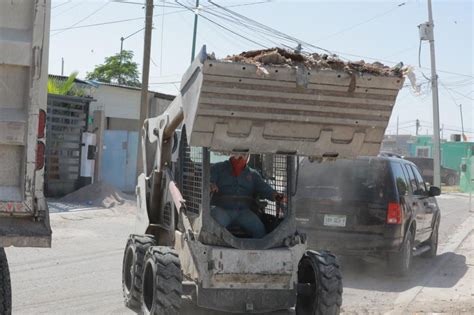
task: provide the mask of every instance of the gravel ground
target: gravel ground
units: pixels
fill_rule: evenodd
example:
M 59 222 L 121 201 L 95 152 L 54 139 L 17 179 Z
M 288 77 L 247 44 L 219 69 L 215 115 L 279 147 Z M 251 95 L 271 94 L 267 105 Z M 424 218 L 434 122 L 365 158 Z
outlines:
M 129 201 L 122 205 L 108 209 L 55 202 L 50 204 L 52 212 L 53 249 L 8 248 L 7 253 L 10 263 L 13 291 L 13 314 L 134 314 L 123 306 L 121 287 L 121 269 L 124 245 L 128 234 L 134 231 L 134 204 Z M 473 266 L 474 262 L 473 233 L 474 220 L 467 208 L 468 196 L 445 194 L 438 199 L 443 213 L 440 230 L 440 247 L 439 256 L 432 260 L 419 258 L 415 259 L 413 271 L 409 277 L 399 278 L 389 275 L 383 263 L 368 263 L 344 257 L 341 261 L 344 279 L 343 314 L 376 314 L 391 313 L 396 314 L 440 312 L 454 314 L 474 314 Z M 222 314 L 196 308 L 185 296 L 182 314 Z M 292 310 L 277 314 L 294 314 Z

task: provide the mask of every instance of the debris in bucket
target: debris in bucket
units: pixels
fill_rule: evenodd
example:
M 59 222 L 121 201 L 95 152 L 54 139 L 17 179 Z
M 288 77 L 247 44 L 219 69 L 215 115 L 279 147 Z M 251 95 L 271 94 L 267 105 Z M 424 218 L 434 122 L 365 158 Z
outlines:
M 375 75 L 394 76 L 402 76 L 405 68 L 397 67 L 388 67 L 379 62 L 368 63 L 363 60 L 354 62 L 348 61 L 346 62 L 340 59 L 336 55 L 320 54 L 317 53 L 309 54 L 300 53 L 280 48 L 271 48 L 271 49 L 248 51 L 237 55 L 228 56 L 222 60 L 227 61 L 251 64 L 261 67 L 267 65 L 292 67 L 303 64 L 307 69 L 328 69 L 345 71 L 367 73 Z M 207 57 L 214 60 L 215 56 L 212 54 Z
M 106 183 L 102 182 L 99 182 L 86 186 L 67 195 L 60 199 L 60 201 L 65 203 L 80 204 L 86 204 L 90 206 L 102 207 L 109 208 L 121 205 L 125 203 L 129 198 L 123 193 L 114 187 Z

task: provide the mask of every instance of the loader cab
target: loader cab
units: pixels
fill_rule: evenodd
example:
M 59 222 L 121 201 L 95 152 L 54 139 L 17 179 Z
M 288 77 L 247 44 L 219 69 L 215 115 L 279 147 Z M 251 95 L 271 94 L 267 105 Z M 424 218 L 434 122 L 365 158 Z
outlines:
M 244 180 L 251 180 L 252 176 L 260 177 L 264 181 L 259 185 L 270 185 L 274 191 L 286 197 L 283 200 L 277 201 L 265 199 L 265 197 L 255 189 L 250 197 L 246 200 L 252 213 L 257 215 L 253 220 L 260 220 L 265 228 L 265 235 L 273 231 L 284 219 L 287 212 L 288 205 L 286 196 L 288 195 L 287 184 L 288 173 L 286 163 L 287 156 L 270 156 L 262 154 L 250 154 L 248 157 L 247 167 L 246 171 L 248 175 Z M 223 176 L 227 176 L 228 180 L 233 181 L 235 177 L 232 176 L 227 168 L 218 167 L 228 165 L 232 154 L 227 152 L 220 152 L 210 151 L 210 166 L 211 174 Z M 252 235 L 236 222 L 232 222 L 226 229 L 237 238 L 252 238 Z M 220 192 L 211 193 L 210 203 L 211 215 L 215 207 L 219 207 L 219 202 L 222 198 Z M 268 164 L 269 159 L 275 159 L 280 162 Z M 230 209 L 230 211 L 240 211 Z
M 265 235 L 261 238 L 252 238 L 249 234 L 236 224 L 232 224 L 226 227 L 220 225 L 211 214 L 211 210 L 215 205 L 215 195 L 210 192 L 210 180 L 212 167 L 217 164 L 229 160 L 231 152 L 212 151 L 206 148 L 188 146 L 185 133 L 181 132 L 180 150 L 177 171 L 178 186 L 186 203 L 186 213 L 199 237 L 204 244 L 212 245 L 227 246 L 238 248 L 255 249 L 282 246 L 288 237 L 292 238 L 296 233 L 296 226 L 294 215 L 291 210 L 291 205 L 296 179 L 295 164 L 296 156 L 284 154 L 264 154 L 250 153 L 247 165 L 257 173 L 268 184 L 277 192 L 285 196 L 284 200 L 280 202 L 265 199 L 257 193 L 252 196 L 251 211 L 256 214 L 265 227 Z

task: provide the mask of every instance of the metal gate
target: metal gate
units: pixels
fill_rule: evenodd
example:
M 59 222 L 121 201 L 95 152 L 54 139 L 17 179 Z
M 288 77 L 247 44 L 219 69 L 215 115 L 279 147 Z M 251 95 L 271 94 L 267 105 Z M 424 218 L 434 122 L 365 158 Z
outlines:
M 102 180 L 125 192 L 131 192 L 135 191 L 136 181 L 137 177 L 136 172 L 138 141 L 138 132 L 118 130 L 104 130 L 104 141 L 101 172 L 101 176 Z
M 79 188 L 81 141 L 82 132 L 86 131 L 87 125 L 88 110 L 91 99 L 87 98 L 48 94 L 47 115 L 46 167 L 45 172 L 45 192 L 48 197 L 59 197 L 71 192 Z

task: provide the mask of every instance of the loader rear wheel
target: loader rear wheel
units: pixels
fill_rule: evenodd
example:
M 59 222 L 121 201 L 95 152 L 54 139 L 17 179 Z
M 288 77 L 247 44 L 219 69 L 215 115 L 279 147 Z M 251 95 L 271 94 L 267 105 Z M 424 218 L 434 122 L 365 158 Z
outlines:
M 342 293 L 343 289 L 342 282 L 342 278 L 336 258 L 333 254 L 325 251 L 320 252 L 311 251 L 307 251 L 299 262 L 298 269 L 298 290 L 296 306 L 296 315 L 335 315 L 340 313 L 340 308 L 342 304 Z
M 155 246 L 148 250 L 145 257 L 145 265 L 143 275 L 143 291 L 142 310 L 143 314 L 158 315 L 166 314 L 169 315 L 179 314 L 179 310 L 181 305 L 182 287 L 182 283 L 183 277 L 179 258 L 177 252 L 171 248 L 160 246 Z
M 10 275 L 9 271 L 7 258 L 4 249 L 0 247 L 0 314 L 4 314 L 9 315 L 11 314 L 11 288 Z
M 133 310 L 138 311 L 140 308 L 142 292 L 142 282 L 144 259 L 148 248 L 154 246 L 156 242 L 154 237 L 151 235 L 130 235 L 124 252 L 122 275 L 122 285 L 124 298 L 126 306 Z

